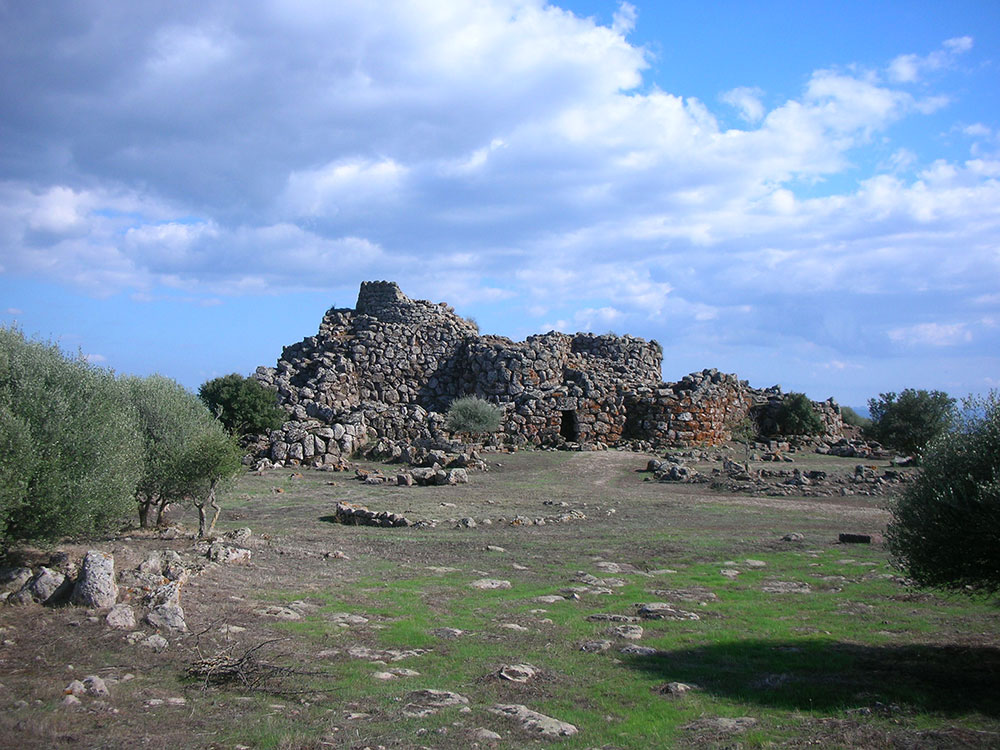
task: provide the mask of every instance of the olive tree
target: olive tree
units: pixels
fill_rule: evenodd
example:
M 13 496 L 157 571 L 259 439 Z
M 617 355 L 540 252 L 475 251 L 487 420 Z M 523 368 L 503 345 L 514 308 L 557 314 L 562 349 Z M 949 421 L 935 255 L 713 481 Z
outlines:
M 941 391 L 905 389 L 900 393 L 890 392 L 869 400 L 869 409 L 873 424 L 865 431 L 868 436 L 886 445 L 911 455 L 918 455 L 923 447 L 950 427 L 956 416 L 956 400 Z
M 142 471 L 143 457 L 135 410 L 113 374 L 92 365 L 81 357 L 68 357 L 54 344 L 27 340 L 17 328 L 0 327 L 0 536 L 5 540 L 49 540 L 67 536 L 104 533 L 119 526 L 130 515 L 136 486 Z
M 287 418 L 286 414 L 278 405 L 276 392 L 251 377 L 245 377 L 234 373 L 207 381 L 199 388 L 199 396 L 208 408 L 215 414 L 230 433 L 237 436 L 261 434 L 280 427 Z
M 896 562 L 920 585 L 964 591 L 970 593 L 994 594 L 1000 590 L 1000 437 L 1000 399 L 994 391 L 985 398 L 967 400 L 965 412 L 958 417 L 956 426 L 927 443 L 922 454 L 922 468 L 918 477 L 893 507 L 893 517 L 887 531 L 887 542 Z
M 217 501 L 217 492 L 223 483 L 234 478 L 240 472 L 242 454 L 233 437 L 229 435 L 216 423 L 213 428 L 203 430 L 187 445 L 180 463 L 184 498 L 198 509 L 199 517 L 199 536 L 204 537 L 212 533 L 221 511 Z M 210 522 L 207 517 L 209 507 L 214 511 Z
M 147 528 L 151 523 L 160 524 L 169 505 L 183 500 L 187 479 L 184 461 L 191 444 L 206 430 L 219 429 L 218 423 L 200 400 L 178 383 L 164 376 L 155 375 L 144 378 L 132 377 L 123 379 L 123 384 L 137 413 L 144 450 L 143 472 L 137 485 L 135 495 L 141 528 Z M 155 510 L 155 520 L 150 517 Z

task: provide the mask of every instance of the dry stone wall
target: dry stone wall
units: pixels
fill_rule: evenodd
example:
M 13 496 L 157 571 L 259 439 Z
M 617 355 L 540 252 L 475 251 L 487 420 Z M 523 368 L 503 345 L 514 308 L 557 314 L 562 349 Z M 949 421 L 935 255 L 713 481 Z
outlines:
M 502 407 L 502 431 L 491 440 L 510 445 L 557 445 L 572 443 L 609 446 L 640 439 L 658 447 L 719 443 L 729 438 L 728 426 L 768 400 L 769 392 L 755 391 L 734 376 L 707 369 L 670 384 L 661 382 L 662 347 L 657 343 L 630 336 L 548 333 L 517 342 L 499 336 L 481 336 L 474 322 L 459 317 L 449 305 L 408 299 L 393 281 L 362 282 L 355 309 L 332 308 L 325 314 L 317 334 L 285 348 L 275 368 L 259 367 L 255 377 L 276 390 L 290 421 L 267 437 L 264 455 L 274 461 L 320 465 L 342 464 L 343 458 L 363 449 L 384 457 L 413 458 L 414 445 L 426 450 L 449 442 L 442 415 L 455 398 L 474 394 Z M 832 433 L 838 432 L 839 411 L 834 404 L 824 418 Z

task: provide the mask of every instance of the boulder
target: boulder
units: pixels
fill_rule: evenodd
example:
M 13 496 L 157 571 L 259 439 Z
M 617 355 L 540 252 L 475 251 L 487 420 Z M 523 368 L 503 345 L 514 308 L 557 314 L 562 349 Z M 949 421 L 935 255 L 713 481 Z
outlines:
M 112 607 L 117 601 L 118 591 L 115 581 L 114 568 L 114 559 L 112 555 L 98 550 L 90 550 L 85 555 L 79 576 L 72 592 L 71 600 L 74 605 L 96 608 L 100 609 Z
M 520 724 L 522 729 L 528 732 L 549 738 L 574 736 L 578 732 L 577 728 L 573 725 L 534 711 L 521 704 L 497 704 L 488 710 L 492 713 L 511 718 Z

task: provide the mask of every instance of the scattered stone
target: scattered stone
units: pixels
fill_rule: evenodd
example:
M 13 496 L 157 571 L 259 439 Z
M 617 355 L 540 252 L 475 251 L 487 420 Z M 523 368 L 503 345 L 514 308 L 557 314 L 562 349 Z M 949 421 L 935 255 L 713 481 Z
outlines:
M 229 546 L 219 542 L 215 542 L 209 547 L 208 554 L 209 559 L 220 564 L 243 563 L 249 562 L 252 554 L 249 549 Z
M 496 742 L 501 740 L 502 736 L 495 732 L 485 728 L 480 727 L 473 730 L 472 735 L 473 739 L 480 742 Z
M 597 613 L 586 616 L 586 621 L 599 622 L 627 623 L 634 624 L 640 622 L 640 618 L 633 616 L 614 614 Z
M 497 673 L 500 678 L 511 682 L 522 683 L 526 683 L 538 675 L 541 671 L 532 665 L 525 663 L 524 664 L 506 665 L 501 668 Z
M 621 654 L 643 657 L 656 656 L 659 652 L 657 649 L 649 647 L 636 645 L 630 645 L 624 647 L 619 650 Z
M 732 579 L 737 577 L 740 575 L 740 571 L 736 569 L 730 568 L 725 568 L 720 571 L 720 575 Z
M 469 705 L 469 699 L 457 693 L 444 690 L 426 689 L 412 691 L 406 695 L 406 699 L 412 704 L 425 707 L 438 708 L 465 705 Z
M 695 613 L 675 608 L 673 605 L 662 602 L 652 602 L 639 605 L 638 610 L 638 615 L 644 619 L 667 620 L 700 620 L 700 616 Z
M 70 695 L 65 695 L 61 702 L 60 706 L 72 708 L 82 705 L 80 699 L 76 695 L 68 694 Z
M 519 722 L 523 730 L 546 737 L 565 737 L 577 734 L 577 728 L 573 725 L 531 710 L 520 704 L 498 704 L 489 709 L 491 713 L 512 718 Z
M 431 631 L 436 637 L 448 639 L 458 638 L 466 632 L 464 630 L 448 627 L 443 627 L 441 628 L 437 628 Z
M 391 649 L 379 650 L 373 649 L 363 646 L 351 646 L 346 651 L 347 655 L 353 658 L 363 659 L 371 661 L 390 662 L 394 662 L 428 653 L 430 649 Z
M 506 549 L 503 547 L 495 545 L 487 545 L 486 550 L 488 551 L 500 553 L 505 553 Z
M 517 632 L 529 632 L 530 629 L 526 627 L 519 624 L 513 623 L 501 623 L 499 627 L 509 630 Z
M 124 603 L 120 603 L 112 607 L 105 619 L 106 623 L 110 628 L 124 630 L 131 630 L 135 628 L 136 622 L 134 611 L 130 605 Z
M 85 555 L 78 578 L 74 587 L 71 598 L 72 603 L 76 605 L 101 609 L 111 607 L 116 603 L 118 595 L 114 572 L 114 560 L 112 555 L 98 550 L 90 550 Z
M 155 652 L 161 652 L 167 649 L 169 644 L 164 637 L 158 634 L 153 634 L 139 641 L 139 645 L 154 651 Z
M 608 633 L 615 637 L 630 640 L 640 640 L 644 631 L 641 626 L 632 624 L 625 624 L 616 626 L 610 629 Z
M 761 590 L 767 593 L 772 593 L 783 594 L 787 593 L 808 594 L 812 592 L 812 588 L 809 584 L 802 582 L 774 581 L 769 581 L 762 585 Z
M 762 568 L 767 566 L 766 562 L 759 560 L 749 559 L 744 560 L 746 567 L 753 568 Z
M 742 732 L 756 725 L 757 720 L 750 717 L 740 717 L 736 718 L 722 717 L 701 719 L 682 726 L 681 728 L 687 730 L 708 730 L 729 733 Z
M 289 608 L 276 605 L 271 605 L 260 609 L 254 610 L 254 613 L 260 616 L 271 617 L 281 620 L 288 621 L 292 621 L 301 619 L 302 615 L 294 610 Z
M 325 614 L 323 618 L 338 625 L 349 626 L 357 626 L 366 624 L 369 622 L 368 618 L 359 615 L 348 613 L 338 613 Z
M 804 536 L 800 533 L 792 532 L 787 534 L 782 537 L 782 541 L 789 542 L 799 542 L 804 541 Z
M 559 602 L 566 601 L 566 597 L 559 595 L 543 595 L 541 596 L 534 597 L 533 601 L 542 603 L 551 604 Z
M 385 681 L 397 679 L 397 675 L 390 672 L 383 671 L 373 673 L 372 678 L 378 680 Z
M 513 586 L 510 581 L 498 579 L 490 579 L 479 579 L 469 584 L 471 587 L 482 590 L 490 590 L 509 589 Z
M 182 632 L 187 632 L 187 627 L 182 609 L 178 604 L 170 603 L 166 603 L 154 606 L 145 616 L 144 620 L 150 625 L 158 629 L 164 628 L 175 631 Z
M 64 694 L 79 697 L 86 693 L 86 686 L 79 680 L 72 680 L 64 690 Z
M 679 696 L 697 688 L 692 685 L 680 682 L 670 682 L 655 689 L 661 694 Z
M 101 677 L 94 675 L 89 675 L 84 678 L 83 682 L 87 695 L 99 698 L 108 697 L 110 694 L 105 682 Z
M 70 596 L 73 585 L 63 574 L 43 566 L 39 568 L 38 572 L 25 583 L 20 591 L 15 594 L 12 603 L 24 603 L 35 602 L 50 605 L 62 603 Z
M 597 640 L 595 641 L 589 641 L 585 642 L 581 645 L 579 650 L 588 653 L 600 653 L 606 651 L 611 648 L 612 642 L 608 640 Z
M 249 541 L 252 536 L 252 530 L 247 527 L 243 527 L 228 532 L 223 535 L 223 538 L 236 544 L 244 547 Z

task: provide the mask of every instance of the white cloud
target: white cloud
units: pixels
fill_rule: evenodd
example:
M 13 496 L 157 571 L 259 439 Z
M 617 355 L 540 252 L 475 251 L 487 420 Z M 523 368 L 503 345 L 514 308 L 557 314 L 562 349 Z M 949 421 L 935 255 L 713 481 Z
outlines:
M 943 49 L 937 50 L 925 56 L 914 54 L 906 54 L 898 56 L 891 61 L 887 70 L 889 79 L 896 83 L 913 83 L 919 81 L 926 72 L 951 67 L 955 64 L 957 57 L 971 50 L 973 46 L 973 37 L 963 36 L 943 41 Z
M 765 112 L 761 98 L 764 92 L 756 87 L 738 87 L 721 94 L 720 100 L 732 106 L 740 112 L 742 118 L 750 123 L 756 123 L 761 120 Z
M 107 361 L 107 357 L 101 354 L 95 353 L 89 353 L 83 355 L 83 359 L 92 364 L 98 364 Z
M 946 347 L 971 342 L 973 338 L 972 334 L 963 323 L 953 324 L 925 323 L 911 326 L 892 329 L 887 332 L 889 339 L 894 342 L 909 346 L 923 346 Z
M 23 314 L 23 310 L 14 307 L 10 307 L 5 309 L 5 314 L 15 316 Z

